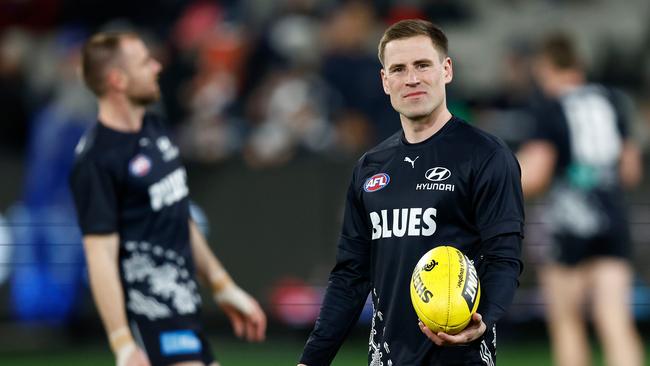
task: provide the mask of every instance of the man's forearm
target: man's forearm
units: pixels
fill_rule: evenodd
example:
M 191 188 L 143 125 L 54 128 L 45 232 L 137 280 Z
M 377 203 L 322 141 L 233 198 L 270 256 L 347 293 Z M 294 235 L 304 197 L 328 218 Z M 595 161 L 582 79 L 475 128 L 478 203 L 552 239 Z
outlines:
M 496 237 L 483 244 L 490 248 L 483 256 L 479 271 L 479 275 L 481 280 L 482 296 L 478 311 L 483 317 L 483 320 L 489 328 L 500 319 L 505 313 L 511 304 L 518 284 L 518 278 L 522 270 L 522 265 L 520 260 L 521 246 L 521 238 L 518 233 L 514 233 Z
M 211 250 L 205 238 L 195 223 L 191 219 L 189 223 L 190 233 L 190 238 L 193 256 L 197 274 L 205 279 L 216 293 L 228 285 L 233 281 L 223 266 Z
M 369 255 L 365 252 L 356 252 L 348 249 L 353 248 L 367 248 L 364 244 L 342 237 L 337 256 L 337 263 L 330 275 L 326 294 L 315 326 L 304 348 L 300 361 L 302 363 L 311 366 L 329 365 L 346 337 L 357 321 L 370 291 L 369 270 Z
M 121 346 L 132 341 L 131 335 L 128 329 L 123 292 L 119 276 L 118 259 L 119 238 L 117 234 L 108 235 L 88 235 L 84 237 L 84 246 L 93 297 L 114 351 Z
M 253 316 L 261 320 L 264 316 L 263 312 L 255 300 L 238 286 L 237 286 L 223 266 L 217 258 L 212 252 L 205 238 L 195 223 L 191 219 L 189 223 L 190 231 L 190 238 L 194 263 L 198 274 L 206 280 L 211 288 L 213 296 L 216 302 L 221 305 L 232 306 L 240 312 L 248 316 Z
M 330 279 L 329 285 L 315 326 L 307 341 L 300 359 L 300 363 L 311 366 L 329 365 L 358 319 L 365 303 L 369 292 L 369 283 L 359 283 L 352 286 L 334 275 Z

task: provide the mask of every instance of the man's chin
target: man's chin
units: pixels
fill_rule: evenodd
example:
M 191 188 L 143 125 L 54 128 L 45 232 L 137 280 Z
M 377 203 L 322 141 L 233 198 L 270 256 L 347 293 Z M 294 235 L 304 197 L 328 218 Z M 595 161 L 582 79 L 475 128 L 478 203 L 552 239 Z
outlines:
M 159 92 L 157 93 L 153 93 L 149 95 L 131 96 L 130 99 L 133 104 L 141 106 L 147 106 L 156 102 L 160 100 L 160 94 Z
M 409 119 L 414 120 L 418 120 L 428 116 L 431 114 L 434 108 L 427 103 L 422 103 L 423 101 L 418 102 L 420 103 L 405 103 L 401 105 L 397 105 L 393 104 L 394 109 L 403 116 Z
M 420 110 L 416 111 L 410 110 L 412 111 L 406 111 L 400 114 L 402 114 L 402 115 L 410 120 L 415 121 L 419 121 L 428 119 L 432 112 L 431 110 L 425 110 L 427 111 Z

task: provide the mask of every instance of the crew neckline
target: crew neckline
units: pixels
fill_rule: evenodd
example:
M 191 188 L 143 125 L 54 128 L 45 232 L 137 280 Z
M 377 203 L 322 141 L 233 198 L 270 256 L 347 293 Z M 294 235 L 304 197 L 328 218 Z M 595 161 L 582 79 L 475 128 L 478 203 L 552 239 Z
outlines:
M 431 136 L 424 140 L 420 142 L 415 143 L 411 143 L 406 140 L 404 130 L 401 131 L 400 140 L 403 146 L 408 147 L 418 147 L 426 145 L 430 142 L 436 139 L 436 138 L 444 133 L 455 125 L 458 118 L 453 115 L 445 124 L 441 129 L 437 131 Z
M 146 113 L 143 117 L 142 124 L 139 130 L 137 131 L 124 131 L 120 130 L 110 127 L 105 124 L 99 119 L 97 121 L 98 125 L 103 129 L 113 134 L 127 136 L 136 136 L 142 133 L 143 130 L 147 121 L 147 116 Z

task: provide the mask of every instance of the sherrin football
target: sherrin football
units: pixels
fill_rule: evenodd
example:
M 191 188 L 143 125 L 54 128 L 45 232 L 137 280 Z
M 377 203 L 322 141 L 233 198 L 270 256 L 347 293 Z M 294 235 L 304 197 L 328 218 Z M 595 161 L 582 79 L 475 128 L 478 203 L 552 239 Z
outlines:
M 475 268 L 471 261 L 459 250 L 450 246 L 439 246 L 425 253 L 415 267 L 410 284 L 410 295 L 413 306 L 420 320 L 435 333 L 442 331 L 449 334 L 457 334 L 467 326 L 471 319 L 472 314 L 477 310 L 480 298 L 480 286 L 478 276 Z

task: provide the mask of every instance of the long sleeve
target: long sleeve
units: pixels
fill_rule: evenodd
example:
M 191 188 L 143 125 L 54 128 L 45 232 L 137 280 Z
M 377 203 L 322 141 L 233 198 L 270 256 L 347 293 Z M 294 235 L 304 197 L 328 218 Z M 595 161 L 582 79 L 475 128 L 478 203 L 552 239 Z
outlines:
M 370 230 L 366 220 L 363 208 L 358 199 L 354 179 L 348 191 L 342 232 L 338 245 L 336 264 L 330 275 L 325 297 L 315 326 L 304 348 L 300 361 L 309 366 L 330 365 L 338 350 L 358 319 L 370 290 Z
M 524 214 L 520 168 L 512 152 L 504 146 L 493 152 L 482 164 L 477 176 L 474 200 L 477 223 L 481 237 L 481 242 L 476 259 L 482 290 L 482 298 L 478 310 L 487 326 L 491 327 L 505 312 L 511 303 L 518 284 L 518 278 L 522 270 L 521 254 Z
M 481 283 L 482 295 L 478 311 L 483 316 L 483 320 L 489 329 L 503 316 L 513 301 L 514 295 L 519 283 L 518 278 L 523 269 L 523 265 L 520 259 L 522 239 L 520 233 L 512 233 L 495 237 L 483 243 L 481 253 L 478 258 L 477 269 Z

